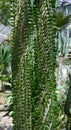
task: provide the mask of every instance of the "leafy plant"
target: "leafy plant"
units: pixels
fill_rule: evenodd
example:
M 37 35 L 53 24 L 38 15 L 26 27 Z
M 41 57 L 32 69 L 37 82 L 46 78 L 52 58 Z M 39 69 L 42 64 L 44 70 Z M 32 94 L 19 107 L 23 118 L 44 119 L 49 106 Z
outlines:
M 56 14 L 56 26 L 59 28 L 61 28 L 68 24 L 70 20 L 71 16 L 71 15 L 65 16 L 64 15 L 63 11 Z
M 7 68 L 11 65 L 11 46 L 7 44 L 3 45 L 4 44 L 0 44 L 0 72 L 3 74 L 9 73 L 7 72 Z
M 0 22 L 4 24 L 5 25 L 9 25 L 10 13 L 10 1 L 8 0 L 1 0 L 0 3 Z
M 13 98 L 12 94 L 9 94 L 6 99 L 4 105 L 6 108 L 7 106 L 7 111 L 9 112 L 5 113 L 7 114 L 3 116 L 6 116 L 8 115 L 11 116 L 13 115 L 13 110 L 12 109 L 13 105 L 12 98 Z
M 15 8 L 19 5 L 17 9 L 18 9 L 18 13 L 17 17 L 18 18 L 13 21 L 12 21 L 12 26 L 14 29 L 12 32 L 12 37 L 11 41 L 13 46 L 12 47 L 12 82 L 13 104 L 13 121 L 14 125 L 13 129 L 16 130 L 22 130 L 24 129 L 29 130 L 33 130 L 56 129 L 57 127 L 58 120 L 57 119 L 58 113 L 57 102 L 56 92 L 55 94 L 56 86 L 55 76 L 56 60 L 56 46 L 55 42 L 56 32 L 56 26 L 55 5 L 56 0 L 51 0 L 47 2 L 47 0 L 40 0 L 42 1 L 34 0 L 33 2 L 29 0 L 21 0 L 20 3 L 14 3 L 13 12 L 15 12 Z M 13 20 L 15 15 L 14 16 L 13 14 L 11 19 Z
M 7 83 L 4 85 L 10 85 L 9 82 L 11 79 L 12 74 L 11 73 L 11 49 L 10 45 L 6 44 L 5 45 L 1 44 L 0 45 L 0 80 L 5 83 Z M 4 86 L 1 86 L 1 90 L 3 87 Z

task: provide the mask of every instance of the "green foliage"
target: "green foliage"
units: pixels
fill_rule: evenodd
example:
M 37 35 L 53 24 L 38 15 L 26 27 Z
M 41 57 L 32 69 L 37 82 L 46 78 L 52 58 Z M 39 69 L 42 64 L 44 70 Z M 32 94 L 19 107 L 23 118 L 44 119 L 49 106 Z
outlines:
M 5 105 L 8 109 L 8 111 L 6 115 L 12 116 L 13 114 L 12 108 L 13 106 L 13 98 L 12 94 L 9 94 L 6 99 L 4 103 L 4 107 Z
M 0 79 L 2 83 L 2 87 L 1 85 L 2 90 L 5 86 L 11 86 L 11 84 L 9 83 L 11 79 L 12 74 L 11 73 L 11 46 L 7 44 L 0 44 Z
M 8 98 L 5 100 L 5 106 L 9 106 L 12 105 L 12 97 L 13 99 L 12 94 L 10 94 L 6 97 Z
M 9 25 L 10 13 L 10 0 L 1 0 L 0 3 L 0 22 L 4 24 L 5 25 Z
M 56 26 L 59 28 L 63 27 L 69 23 L 71 16 L 71 15 L 65 16 L 64 16 L 63 12 L 58 12 L 60 13 L 56 14 Z
M 5 82 L 8 81 L 8 77 L 5 75 L 0 75 L 0 80 L 5 81 Z
M 13 14 L 12 17 L 12 26 L 14 29 L 12 32 L 12 37 L 11 41 L 13 46 L 12 47 L 12 82 L 13 104 L 13 121 L 14 125 L 13 130 L 41 130 L 56 129 L 58 121 L 57 120 L 58 112 L 57 103 L 57 99 L 55 91 L 56 91 L 55 71 L 56 65 L 56 46 L 55 42 L 56 32 L 56 26 L 55 5 L 55 0 L 53 2 L 52 0 L 48 2 L 45 0 L 40 1 L 34 0 L 32 5 L 30 0 L 25 0 L 23 1 L 21 0 L 19 4 L 14 2 L 13 13 L 17 7 L 18 11 L 19 11 L 16 17 L 15 24 L 13 20 L 14 18 Z M 20 6 L 16 7 L 20 4 Z
M 66 84 L 64 84 L 60 86 L 57 86 L 57 91 L 56 89 L 57 96 L 57 100 L 59 105 L 61 106 L 66 100 L 68 89 L 68 85 Z
M 7 44 L 3 45 L 4 44 L 0 44 L 0 72 L 3 74 L 7 74 L 7 69 L 11 64 L 11 46 Z

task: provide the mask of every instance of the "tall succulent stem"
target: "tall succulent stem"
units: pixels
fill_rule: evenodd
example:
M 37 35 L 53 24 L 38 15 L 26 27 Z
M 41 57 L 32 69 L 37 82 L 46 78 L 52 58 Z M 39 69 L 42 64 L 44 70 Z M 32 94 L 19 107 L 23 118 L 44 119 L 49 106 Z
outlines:
M 18 7 L 18 14 L 16 15 L 16 19 L 14 23 L 13 45 L 12 64 L 12 70 L 13 90 L 13 112 L 14 110 L 13 119 L 14 126 L 13 129 L 16 130 L 49 130 L 54 129 L 57 127 L 57 123 L 56 98 L 55 89 L 56 91 L 55 71 L 56 63 L 56 45 L 55 41 L 56 31 L 55 25 L 56 21 L 55 14 L 55 0 L 48 0 L 50 1 L 45 0 L 37 1 L 39 0 L 34 0 L 33 3 L 29 0 L 20 0 L 20 4 L 19 1 L 15 4 L 15 7 L 17 3 Z

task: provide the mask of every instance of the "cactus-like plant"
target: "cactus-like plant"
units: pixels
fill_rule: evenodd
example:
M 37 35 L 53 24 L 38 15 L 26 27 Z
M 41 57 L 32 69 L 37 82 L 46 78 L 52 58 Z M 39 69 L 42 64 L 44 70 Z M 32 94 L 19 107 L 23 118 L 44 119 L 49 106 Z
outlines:
M 18 12 L 15 17 L 12 13 L 12 20 L 15 19 L 14 22 L 11 23 L 13 27 L 12 39 L 11 40 L 13 44 L 12 49 L 12 82 L 13 90 L 12 88 L 13 96 L 13 123 L 14 125 L 13 130 L 43 130 L 56 129 L 57 125 L 57 121 L 56 96 L 55 92 L 56 88 L 55 74 L 56 60 L 56 45 L 55 41 L 56 31 L 56 27 L 55 22 L 56 24 L 55 9 L 55 0 L 40 0 L 42 1 L 34 0 L 19 0 L 14 3 L 13 10 L 14 12 Z M 14 9 L 15 6 L 17 10 Z M 11 5 L 13 5 L 12 2 Z

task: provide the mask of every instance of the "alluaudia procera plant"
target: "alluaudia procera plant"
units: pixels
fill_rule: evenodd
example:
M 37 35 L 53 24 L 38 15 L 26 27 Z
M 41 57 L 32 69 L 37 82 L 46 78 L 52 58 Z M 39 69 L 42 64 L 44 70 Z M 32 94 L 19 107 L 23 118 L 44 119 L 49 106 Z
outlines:
M 14 6 L 10 6 L 13 8 L 14 15 L 11 16 L 13 21 L 12 23 L 13 29 L 12 37 L 11 40 L 13 44 L 12 49 L 12 79 L 13 107 L 13 121 L 14 127 L 13 125 L 13 130 L 56 130 L 57 126 L 57 123 L 56 96 L 55 92 L 56 88 L 55 74 L 56 60 L 56 46 L 55 41 L 56 31 L 55 22 L 56 24 L 55 15 L 55 0 L 15 0 L 13 4 L 13 0 L 11 4 Z

